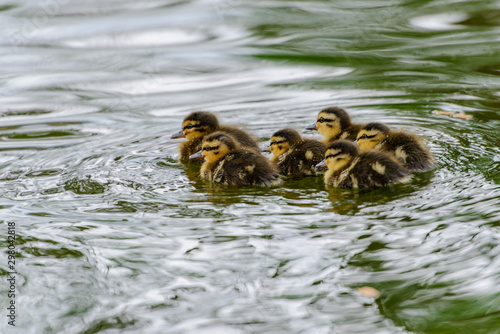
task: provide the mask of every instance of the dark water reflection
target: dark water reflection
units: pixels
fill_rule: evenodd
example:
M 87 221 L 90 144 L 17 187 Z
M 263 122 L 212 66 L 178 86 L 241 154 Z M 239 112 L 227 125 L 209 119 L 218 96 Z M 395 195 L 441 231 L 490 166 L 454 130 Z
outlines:
M 500 207 L 500 47 L 500 3 L 496 1 L 212 1 L 52 1 L 42 2 L 19 1 L 0 5 L 0 169 L 2 233 L 7 234 L 7 221 L 17 223 L 18 316 L 16 330 L 0 321 L 1 333 L 282 333 L 500 333 L 499 235 Z M 358 123 L 376 120 L 426 136 L 439 165 L 434 170 L 416 175 L 411 182 L 372 191 L 327 189 L 320 178 L 288 178 L 281 187 L 240 189 L 210 184 L 197 178 L 199 166 L 177 163 L 177 141 L 169 139 L 187 113 L 201 109 L 216 112 L 224 123 L 241 124 L 265 142 L 275 130 L 285 126 L 303 129 L 324 106 L 343 105 Z M 435 108 L 474 116 L 468 120 L 433 114 Z M 367 285 L 380 290 L 380 298 L 365 297 L 355 289 Z M 2 288 L 0 304 L 8 305 L 7 288 Z M 0 272 L 5 277 L 9 271 L 3 259 Z

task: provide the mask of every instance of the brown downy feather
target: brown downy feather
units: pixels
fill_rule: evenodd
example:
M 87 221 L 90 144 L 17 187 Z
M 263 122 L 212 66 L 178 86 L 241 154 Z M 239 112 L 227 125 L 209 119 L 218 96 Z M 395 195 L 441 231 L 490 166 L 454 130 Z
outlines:
M 377 149 L 390 153 L 409 171 L 421 171 L 431 169 L 435 163 L 432 155 L 427 147 L 421 138 L 415 135 L 401 132 L 394 132 L 387 135 L 387 136 L 379 145 L 381 146 Z
M 361 147 L 364 144 L 360 141 L 367 141 L 371 140 L 372 144 L 376 143 L 373 149 L 391 154 L 396 159 L 410 172 L 428 170 L 434 166 L 434 158 L 422 137 L 412 134 L 399 131 L 393 132 L 386 126 L 382 124 L 373 122 L 375 123 L 368 123 L 358 134 L 358 143 Z
M 248 186 L 248 185 L 259 186 L 267 186 L 274 185 L 280 182 L 280 177 L 278 172 L 269 162 L 266 158 L 252 150 L 240 149 L 229 152 L 225 157 L 209 165 L 204 168 L 202 177 L 211 181 L 227 185 Z
M 388 155 L 382 152 L 371 151 L 359 154 L 357 147 L 352 142 L 341 140 L 329 146 L 326 153 L 326 159 L 335 159 L 338 157 L 343 157 L 347 160 L 345 165 L 338 170 L 334 171 L 328 171 L 325 175 L 325 183 L 336 187 L 345 188 L 376 188 L 384 186 L 403 180 L 409 174 L 399 163 Z M 331 152 L 336 154 L 330 158 L 328 157 Z
M 227 185 L 248 186 L 267 186 L 279 184 L 281 181 L 278 171 L 267 159 L 255 150 L 251 149 L 241 148 L 232 136 L 224 132 L 216 132 L 209 135 L 205 136 L 203 143 L 204 150 L 208 143 L 217 148 L 213 154 L 221 154 L 219 158 L 212 162 L 205 161 L 200 171 L 200 176 L 207 180 Z M 228 151 L 224 155 L 222 151 Z
M 207 135 L 216 131 L 221 131 L 233 136 L 236 141 L 243 147 L 259 150 L 259 147 L 256 139 L 245 131 L 236 127 L 230 126 L 220 126 L 216 116 L 209 112 L 193 112 L 184 119 L 183 126 L 186 124 L 192 124 L 193 127 L 189 129 L 183 128 L 184 134 L 193 133 L 199 137 L 179 144 L 179 155 L 181 161 L 189 161 L 189 156 L 201 150 L 201 145 L 204 137 Z M 196 160 L 195 163 L 203 163 L 199 160 Z
M 334 139 L 331 139 L 330 142 L 332 142 L 336 140 L 346 140 L 355 141 L 357 137 L 358 132 L 363 128 L 364 124 L 355 123 L 351 123 L 351 125 L 340 133 L 339 136 Z
M 286 175 L 303 176 L 316 174 L 316 164 L 322 161 L 326 148 L 325 144 L 316 140 L 308 139 L 302 139 L 300 135 L 296 130 L 289 128 L 284 128 L 274 133 L 271 139 L 270 149 L 274 156 L 270 160 L 276 163 L 282 175 Z

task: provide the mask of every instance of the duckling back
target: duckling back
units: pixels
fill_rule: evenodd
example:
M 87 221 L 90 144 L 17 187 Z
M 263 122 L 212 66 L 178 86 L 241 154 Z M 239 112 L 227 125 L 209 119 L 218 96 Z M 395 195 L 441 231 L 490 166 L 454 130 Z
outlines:
M 420 171 L 432 168 L 434 159 L 428 148 L 425 144 L 422 138 L 421 138 L 416 135 L 400 132 L 390 132 L 387 136 L 376 148 L 390 153 L 409 171 Z
M 260 154 L 252 150 L 244 149 L 238 149 L 230 152 L 223 158 L 216 162 L 202 169 L 201 176 L 211 181 L 227 185 L 248 186 L 248 185 L 259 186 L 267 186 L 279 184 L 281 181 L 280 176 L 276 168 L 272 166 L 268 160 Z
M 221 126 L 217 131 L 223 132 L 228 134 L 232 136 L 240 145 L 242 147 L 250 148 L 255 149 L 259 152 L 260 148 L 258 144 L 256 139 L 251 135 L 245 131 L 239 128 L 231 126 Z
M 328 178 L 325 183 L 336 187 L 345 188 L 376 188 L 388 185 L 401 180 L 408 175 L 408 172 L 396 161 L 388 155 L 382 152 L 372 151 L 361 154 L 354 158 L 350 164 L 344 169 L 330 175 L 324 175 Z
M 342 131 L 337 138 L 329 141 L 332 142 L 335 140 L 348 140 L 353 141 L 357 139 L 358 132 L 363 128 L 364 124 L 352 123 L 350 126 Z
M 293 175 L 297 176 L 316 175 L 316 164 L 323 160 L 326 149 L 326 145 L 324 143 L 310 139 L 304 139 L 300 142 L 290 147 L 289 151 L 279 157 L 277 163 L 279 170 L 282 175 Z

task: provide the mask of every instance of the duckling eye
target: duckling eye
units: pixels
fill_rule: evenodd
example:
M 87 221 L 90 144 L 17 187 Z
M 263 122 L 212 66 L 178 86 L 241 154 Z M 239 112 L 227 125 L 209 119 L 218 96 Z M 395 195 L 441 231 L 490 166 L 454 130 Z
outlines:
M 214 147 L 208 146 L 207 146 L 203 148 L 203 150 L 208 151 L 215 150 L 219 148 L 219 146 Z
M 275 140 L 271 142 L 270 145 L 276 145 L 284 143 L 286 141 L 277 141 Z
M 333 158 L 339 155 L 341 153 L 337 153 L 335 154 L 332 153 L 330 154 L 329 155 L 324 158 L 326 159 Z
M 359 139 L 358 137 L 358 141 L 360 139 L 368 139 L 373 138 L 377 135 L 368 136 L 367 134 L 363 134 Z
M 322 117 L 321 118 L 317 120 L 317 121 L 321 123 L 327 122 L 331 122 L 334 120 L 330 119 L 326 119 Z

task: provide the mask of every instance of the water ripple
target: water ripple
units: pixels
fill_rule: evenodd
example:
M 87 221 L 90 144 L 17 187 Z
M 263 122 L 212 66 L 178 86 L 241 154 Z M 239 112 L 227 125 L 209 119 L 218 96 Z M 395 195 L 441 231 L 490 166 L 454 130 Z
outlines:
M 23 307 L 19 325 L 25 333 L 95 333 L 99 332 L 156 333 L 245 333 L 455 333 L 471 327 L 476 333 L 494 333 L 498 328 L 500 272 L 499 252 L 500 140 L 498 36 L 499 8 L 495 2 L 455 1 L 450 13 L 450 1 L 308 1 L 178 1 L 160 0 L 143 3 L 126 1 L 18 2 L 0 7 L 0 86 L 0 170 L 2 229 L 10 221 L 16 222 L 19 279 L 17 303 Z M 287 178 L 283 186 L 263 189 L 226 187 L 199 180 L 199 166 L 177 163 L 177 142 L 169 136 L 180 129 L 182 119 L 195 109 L 216 112 L 222 123 L 242 125 L 264 142 L 279 128 L 294 127 L 307 137 L 320 137 L 304 130 L 322 108 L 333 105 L 345 107 L 356 122 L 377 121 L 424 136 L 438 164 L 434 170 L 416 174 L 409 183 L 368 191 L 325 189 L 321 177 Z M 362 295 L 356 288 L 373 286 L 382 294 L 377 298 Z M 469 120 L 434 114 L 435 109 L 471 115 Z M 2 274 L 9 272 L 5 262 L 0 264 Z M 9 333 L 4 321 L 0 331 Z

